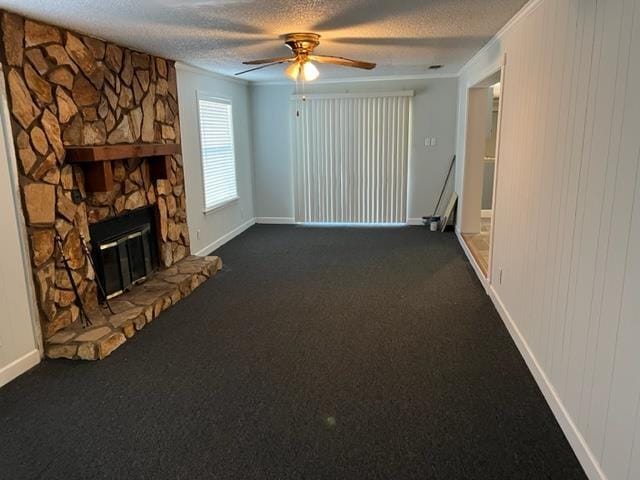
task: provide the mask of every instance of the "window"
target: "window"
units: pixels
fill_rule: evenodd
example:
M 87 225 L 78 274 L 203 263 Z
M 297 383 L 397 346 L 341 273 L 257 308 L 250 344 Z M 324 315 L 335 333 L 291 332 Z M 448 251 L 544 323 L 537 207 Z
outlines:
M 230 101 L 216 98 L 199 95 L 198 101 L 204 192 L 204 209 L 205 213 L 238 199 L 232 121 L 232 106 Z

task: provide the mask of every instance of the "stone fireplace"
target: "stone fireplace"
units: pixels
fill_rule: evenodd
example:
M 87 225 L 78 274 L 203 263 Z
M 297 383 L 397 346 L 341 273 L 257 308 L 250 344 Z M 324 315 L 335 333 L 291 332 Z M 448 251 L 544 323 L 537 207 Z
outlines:
M 2 65 L 7 87 L 23 208 L 30 242 L 31 259 L 45 350 L 50 357 L 101 359 L 137 330 L 220 268 L 219 260 L 209 259 L 199 262 L 190 256 L 183 169 L 180 145 L 180 126 L 174 62 L 1 11 L 2 19 Z M 122 239 L 105 238 L 101 245 L 92 237 L 118 224 L 122 225 L 143 211 L 150 229 L 124 229 L 127 235 L 139 234 L 142 240 L 125 245 L 120 253 L 135 256 L 135 249 L 148 250 L 150 264 L 119 263 L 120 272 L 121 291 L 131 290 L 127 295 L 138 299 L 138 303 L 119 297 L 114 322 L 100 307 L 95 272 L 83 251 L 82 238 L 88 243 L 99 274 L 104 277 L 105 268 L 116 268 L 102 259 L 94 249 Z M 130 289 L 144 277 L 149 277 L 156 265 L 161 267 L 165 286 L 174 285 L 174 289 L 158 289 L 156 299 L 145 286 L 146 297 Z M 95 317 L 103 335 L 79 331 L 79 303 Z M 55 235 L 61 236 L 62 249 L 56 248 Z M 70 272 L 65 269 L 61 256 L 66 257 Z M 76 338 L 91 338 L 89 345 Z M 81 302 L 77 300 L 73 286 L 79 294 Z
M 98 293 L 102 300 L 114 298 L 122 294 L 133 286 L 147 279 L 158 267 L 158 255 L 156 246 L 155 209 L 152 205 L 138 209 L 110 219 L 91 225 L 90 230 L 92 249 L 92 258 L 98 283 L 104 289 Z

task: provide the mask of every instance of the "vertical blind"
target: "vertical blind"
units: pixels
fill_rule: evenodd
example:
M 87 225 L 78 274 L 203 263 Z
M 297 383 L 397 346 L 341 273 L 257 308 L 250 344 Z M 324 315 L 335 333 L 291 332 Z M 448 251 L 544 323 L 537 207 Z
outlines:
M 237 187 L 232 122 L 232 107 L 230 101 L 199 96 L 198 102 L 203 176 L 204 182 L 204 210 L 208 211 L 237 198 Z
M 339 96 L 323 96 L 293 97 L 293 146 L 295 189 L 295 216 L 297 222 L 346 223 L 405 223 L 407 215 L 407 178 L 411 92 L 366 96 L 343 95 Z

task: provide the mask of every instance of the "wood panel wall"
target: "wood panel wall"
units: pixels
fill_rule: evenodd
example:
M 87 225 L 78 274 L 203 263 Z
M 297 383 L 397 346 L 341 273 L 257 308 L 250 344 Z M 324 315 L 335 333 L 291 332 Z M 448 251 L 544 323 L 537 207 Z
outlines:
M 467 89 L 501 63 L 506 53 L 506 77 L 503 89 L 503 112 L 498 169 L 494 240 L 490 293 L 503 308 L 503 314 L 535 374 L 588 474 L 593 478 L 640 479 L 640 0 L 542 0 L 529 3 L 521 15 L 463 69 L 460 81 L 458 156 L 464 160 Z M 457 169 L 457 189 L 463 200 L 463 164 Z

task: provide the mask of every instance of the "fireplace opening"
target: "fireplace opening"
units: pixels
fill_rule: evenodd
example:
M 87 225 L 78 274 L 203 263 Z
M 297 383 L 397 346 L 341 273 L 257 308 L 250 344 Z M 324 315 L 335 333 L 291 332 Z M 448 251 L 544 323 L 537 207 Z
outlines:
M 155 230 L 155 214 L 154 207 L 145 207 L 114 218 L 97 223 L 90 227 L 93 260 L 96 268 L 96 274 L 104 287 L 106 299 L 115 297 L 125 292 L 135 285 L 144 281 L 158 267 L 158 255 L 157 238 Z

